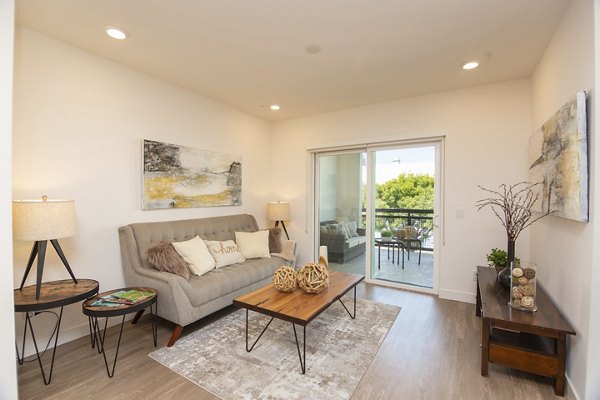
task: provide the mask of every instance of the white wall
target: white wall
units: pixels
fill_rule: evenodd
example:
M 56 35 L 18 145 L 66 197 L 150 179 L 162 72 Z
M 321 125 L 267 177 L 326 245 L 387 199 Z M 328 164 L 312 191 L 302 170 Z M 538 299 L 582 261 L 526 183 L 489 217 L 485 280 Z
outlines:
M 595 158 L 596 150 L 594 109 L 595 99 L 593 90 L 595 85 L 594 70 L 594 8 L 592 0 L 573 0 L 567 9 L 532 77 L 533 119 L 532 132 L 538 129 L 563 104 L 579 90 L 592 91 L 588 103 L 590 110 L 589 117 L 591 176 L 590 199 L 590 223 L 582 223 L 551 216 L 542 220 L 533 227 L 531 237 L 531 256 L 539 265 L 539 280 L 575 328 L 577 335 L 570 339 L 567 368 L 568 377 L 579 398 L 598 398 L 598 369 L 588 369 L 593 363 L 598 364 L 598 354 L 592 356 L 590 345 L 590 316 L 593 312 L 591 300 L 593 271 L 598 267 L 598 254 L 594 254 L 594 242 L 599 242 L 597 223 L 594 217 L 598 209 L 597 199 L 599 178 Z M 594 397 L 590 395 L 591 385 L 596 385 Z M 595 313 L 599 311 L 597 296 L 596 298 Z M 596 371 L 595 376 L 589 374 Z
M 361 190 L 360 153 L 351 153 L 349 154 L 338 154 L 321 157 L 319 163 L 319 173 L 320 177 L 319 184 L 319 207 L 320 211 L 319 218 L 320 221 L 338 220 L 353 220 L 358 222 L 360 227 L 361 203 L 360 197 Z
M 60 240 L 76 277 L 98 279 L 102 291 L 124 286 L 117 232 L 118 226 L 134 222 L 168 220 L 245 213 L 255 214 L 260 226 L 267 226 L 265 215 L 270 193 L 271 124 L 172 85 L 27 29 L 18 29 L 16 38 L 13 158 L 15 198 L 38 198 L 46 193 L 49 197 L 75 199 L 79 229 L 77 236 Z M 243 173 L 243 205 L 239 207 L 223 207 L 149 211 L 141 211 L 141 145 L 144 138 L 209 150 L 242 155 Z M 77 305 L 66 307 L 59 342 L 64 342 L 87 333 L 88 324 Z M 19 285 L 32 243 L 14 242 L 14 275 L 9 282 Z M 67 279 L 68 274 L 50 247 L 44 271 L 44 280 Z M 36 321 L 41 330 L 50 331 L 52 320 L 40 315 Z M 34 283 L 35 274 L 31 274 L 28 283 Z
M 15 343 L 12 271 L 8 266 L 12 265 L 12 184 L 12 155 L 11 151 L 12 143 L 13 49 L 14 27 L 14 0 L 0 0 L 0 181 L 2 186 L 0 192 L 0 221 L 4 221 L 0 225 L 0 263 L 3 267 L 0 270 L 0 322 L 2 326 L 0 330 L 0 391 L 0 399 L 17 399 L 17 381 L 14 343 Z
M 442 132 L 446 134 L 445 151 L 445 245 L 441 247 L 440 296 L 474 302 L 475 288 L 471 275 L 476 265 L 485 265 L 485 255 L 493 247 L 506 247 L 505 231 L 489 209 L 478 213 L 474 203 L 485 195 L 476 185 L 495 187 L 502 183 L 515 183 L 527 177 L 527 143 L 531 127 L 531 111 L 530 80 L 522 79 L 502 83 L 446 92 L 275 123 L 273 141 L 273 188 L 278 198 L 289 200 L 294 211 L 290 235 L 301 243 L 300 263 L 312 257 L 312 234 L 309 230 L 307 194 L 309 190 L 307 167 L 308 148 L 330 145 L 374 141 L 383 138 L 401 140 Z M 528 258 L 529 244 L 526 230 L 517 242 L 517 254 L 522 258 Z M 456 208 L 464 208 L 464 218 L 456 219 Z

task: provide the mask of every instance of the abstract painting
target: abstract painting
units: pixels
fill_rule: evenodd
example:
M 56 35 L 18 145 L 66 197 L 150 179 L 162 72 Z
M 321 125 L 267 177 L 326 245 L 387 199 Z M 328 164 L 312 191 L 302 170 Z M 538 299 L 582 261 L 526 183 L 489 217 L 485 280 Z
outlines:
M 541 202 L 537 202 L 537 211 L 546 213 L 553 211 L 553 215 L 578 221 L 589 221 L 588 204 L 588 149 L 586 113 L 586 95 L 584 91 L 579 92 L 565 104 L 531 136 L 529 147 L 529 181 L 543 183 L 538 185 Z
M 142 206 L 144 210 L 160 209 L 223 206 L 234 206 L 241 205 L 242 199 L 242 165 L 240 156 L 226 154 L 160 142 L 143 140 L 143 193 Z

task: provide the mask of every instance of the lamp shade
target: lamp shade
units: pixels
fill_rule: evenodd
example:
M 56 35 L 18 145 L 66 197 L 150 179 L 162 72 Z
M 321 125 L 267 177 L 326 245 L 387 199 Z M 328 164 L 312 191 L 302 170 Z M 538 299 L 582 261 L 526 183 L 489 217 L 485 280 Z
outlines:
M 17 200 L 13 201 L 13 237 L 15 240 L 38 241 L 58 239 L 75 235 L 77 231 L 77 225 L 74 200 L 49 200 L 45 198 L 41 200 Z
M 290 208 L 289 202 L 281 202 L 269 202 L 267 205 L 267 219 L 270 221 L 286 221 L 291 219 Z

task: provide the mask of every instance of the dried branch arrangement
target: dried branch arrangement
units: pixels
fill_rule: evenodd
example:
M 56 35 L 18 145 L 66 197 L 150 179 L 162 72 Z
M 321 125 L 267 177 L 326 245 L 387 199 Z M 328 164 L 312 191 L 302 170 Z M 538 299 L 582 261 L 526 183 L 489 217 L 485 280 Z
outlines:
M 478 186 L 481 189 L 491 194 L 491 197 L 485 198 L 476 202 L 476 207 L 480 210 L 485 207 L 489 206 L 502 223 L 506 230 L 508 241 L 516 241 L 521 231 L 540 219 L 554 212 L 550 212 L 533 218 L 532 209 L 539 197 L 539 193 L 535 193 L 533 189 L 542 183 L 521 182 L 508 186 L 505 184 L 500 185 L 498 190 L 493 190 Z

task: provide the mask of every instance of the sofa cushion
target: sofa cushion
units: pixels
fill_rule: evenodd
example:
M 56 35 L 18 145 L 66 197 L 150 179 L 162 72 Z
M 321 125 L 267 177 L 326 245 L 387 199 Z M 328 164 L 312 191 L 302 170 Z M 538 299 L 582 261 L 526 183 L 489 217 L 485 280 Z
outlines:
M 209 251 L 204 241 L 197 236 L 187 241 L 179 242 L 174 242 L 173 246 L 175 249 L 190 266 L 190 268 L 195 275 L 202 275 L 215 268 L 216 263 L 215 260 Z
M 206 244 L 210 253 L 213 257 L 216 263 L 215 268 L 221 268 L 233 264 L 237 263 L 241 263 L 245 261 L 245 259 L 242 255 L 241 250 L 233 240 L 229 240 L 225 241 L 205 241 Z
M 257 282 L 271 277 L 275 270 L 285 263 L 285 260 L 277 257 L 270 258 L 252 259 L 247 260 L 242 264 L 236 264 L 213 270 L 206 274 L 201 276 L 193 276 L 187 284 L 182 285 L 185 293 L 194 307 L 200 306 L 217 298 L 228 294 Z
M 366 243 L 366 237 L 364 236 L 360 236 L 356 237 L 353 237 L 348 239 L 346 242 L 349 248 L 356 246 L 363 243 Z
M 259 231 L 255 232 L 235 232 L 236 242 L 239 247 L 240 247 L 243 257 L 247 259 L 256 258 L 266 258 L 270 257 L 269 246 L 269 231 Z

